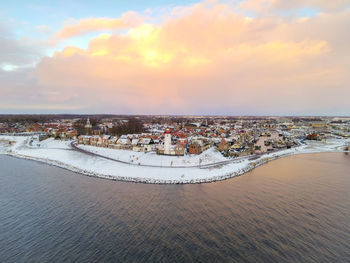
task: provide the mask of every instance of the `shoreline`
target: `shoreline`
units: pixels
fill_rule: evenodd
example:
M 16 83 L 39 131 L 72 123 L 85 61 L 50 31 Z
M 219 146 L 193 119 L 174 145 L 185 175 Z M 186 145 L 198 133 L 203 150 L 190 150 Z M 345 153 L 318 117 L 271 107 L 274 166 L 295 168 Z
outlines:
M 333 151 L 325 150 L 319 150 L 308 152 L 302 150 L 308 145 L 303 145 L 292 149 L 295 151 L 292 151 L 283 153 L 283 151 L 273 153 L 272 156 L 266 154 L 253 161 L 249 161 L 243 168 L 240 168 L 235 171 L 227 172 L 221 175 L 215 175 L 210 177 L 204 178 L 182 179 L 160 179 L 141 177 L 135 177 L 112 175 L 91 171 L 74 166 L 57 160 L 53 160 L 11 152 L 4 153 L 5 155 L 17 158 L 30 160 L 54 166 L 82 175 L 104 179 L 127 182 L 154 184 L 195 184 L 210 183 L 230 179 L 245 174 L 262 165 L 275 160 L 285 157 L 302 154 L 323 153 L 350 152 L 348 151 L 339 150 L 341 145 L 337 146 Z

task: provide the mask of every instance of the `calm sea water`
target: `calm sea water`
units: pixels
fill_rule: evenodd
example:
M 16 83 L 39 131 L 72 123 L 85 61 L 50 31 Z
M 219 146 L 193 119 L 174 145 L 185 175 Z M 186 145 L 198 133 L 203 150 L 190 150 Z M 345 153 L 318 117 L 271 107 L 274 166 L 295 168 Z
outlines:
M 293 156 L 274 161 L 240 177 L 220 182 L 197 185 L 151 185 L 111 181 L 83 176 L 58 168 L 26 160 L 0 156 L 0 262 L 350 262 L 350 155 L 340 153 Z

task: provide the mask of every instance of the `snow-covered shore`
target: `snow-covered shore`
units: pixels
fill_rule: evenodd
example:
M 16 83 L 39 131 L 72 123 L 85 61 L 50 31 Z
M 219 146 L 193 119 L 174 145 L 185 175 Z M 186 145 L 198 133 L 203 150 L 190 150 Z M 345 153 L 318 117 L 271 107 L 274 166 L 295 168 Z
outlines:
M 200 158 L 203 165 L 212 162 L 221 162 L 229 159 L 222 156 L 217 152 L 211 149 L 197 156 L 187 157 L 177 157 L 161 156 L 142 153 L 126 152 L 123 156 L 123 151 L 119 151 L 89 146 L 84 148 L 92 152 L 109 157 L 113 157 L 120 160 L 134 162 L 138 161 L 141 164 L 147 164 L 168 165 L 169 161 L 173 165 L 187 165 L 192 166 L 187 168 L 167 168 L 147 167 L 122 163 L 95 156 L 88 155 L 74 150 L 70 147 L 71 141 L 58 141 L 51 138 L 39 143 L 34 143 L 30 144 L 31 137 L 11 136 L 0 136 L 0 153 L 22 158 L 38 161 L 70 170 L 81 174 L 115 180 L 135 182 L 165 184 L 174 184 L 203 183 L 223 180 L 243 174 L 265 163 L 275 159 L 294 154 L 325 152 L 342 152 L 342 146 L 350 140 L 331 140 L 326 143 L 318 142 L 313 142 L 291 149 L 284 150 L 277 152 L 266 154 L 254 160 L 250 160 L 246 158 L 220 166 L 207 168 L 193 167 L 193 165 L 198 165 Z M 11 145 L 7 142 L 12 141 Z
M 86 151 L 104 156 L 125 162 L 133 164 L 144 165 L 171 166 L 176 167 L 180 166 L 183 167 L 189 167 L 201 165 L 206 165 L 212 163 L 227 161 L 228 159 L 224 157 L 221 153 L 217 151 L 213 148 L 208 149 L 199 155 L 173 156 L 162 155 L 158 155 L 154 152 L 150 152 L 146 153 L 142 152 L 135 152 L 131 150 L 121 150 L 99 147 L 92 146 L 88 145 L 78 145 L 79 148 Z

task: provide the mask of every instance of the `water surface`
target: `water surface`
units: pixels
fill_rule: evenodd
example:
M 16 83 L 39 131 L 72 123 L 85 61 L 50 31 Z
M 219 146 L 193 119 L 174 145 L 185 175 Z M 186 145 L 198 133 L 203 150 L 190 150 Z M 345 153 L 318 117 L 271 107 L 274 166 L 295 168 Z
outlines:
M 342 153 L 324 153 L 293 156 L 268 163 L 243 176 L 215 183 L 192 185 L 152 185 L 112 181 L 83 176 L 55 167 L 31 161 L 0 155 L 0 262 L 189 262 L 350 262 L 350 156 Z

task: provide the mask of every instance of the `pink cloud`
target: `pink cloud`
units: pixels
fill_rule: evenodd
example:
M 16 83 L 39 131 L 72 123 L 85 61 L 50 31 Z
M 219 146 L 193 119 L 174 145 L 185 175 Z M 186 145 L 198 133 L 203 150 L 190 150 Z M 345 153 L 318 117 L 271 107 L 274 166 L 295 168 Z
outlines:
M 241 2 L 240 6 L 244 8 L 250 9 L 256 11 L 265 11 L 277 9 L 281 10 L 285 10 L 297 8 L 313 8 L 320 9 L 324 11 L 336 11 L 343 10 L 350 6 L 349 0 L 331 0 L 333 1 L 327 0 L 295 0 L 291 1 L 281 0 L 246 0 Z
M 143 23 L 130 26 L 126 33 L 103 34 L 90 40 L 88 49 L 69 46 L 49 57 L 42 59 L 35 71 L 35 76 L 45 102 L 50 101 L 56 105 L 60 102 L 64 105 L 84 105 L 88 109 L 118 113 L 174 113 L 281 114 L 320 113 L 331 112 L 334 107 L 349 114 L 348 99 L 350 92 L 346 87 L 350 84 L 348 36 L 343 34 L 350 25 L 350 11 L 320 14 L 309 19 L 269 16 L 249 19 L 239 14 L 229 4 L 202 3 L 176 10 L 176 15 L 172 16 L 160 23 Z M 91 30 L 107 28 L 107 25 L 91 27 L 86 24 L 62 35 L 67 37 Z
M 91 32 L 106 30 L 125 29 L 138 24 L 142 21 L 141 17 L 134 12 L 130 11 L 125 13 L 119 18 L 89 18 L 83 19 L 76 21 L 71 21 L 64 26 L 60 31 L 55 34 L 54 39 L 62 39 L 69 38 L 77 36 Z

